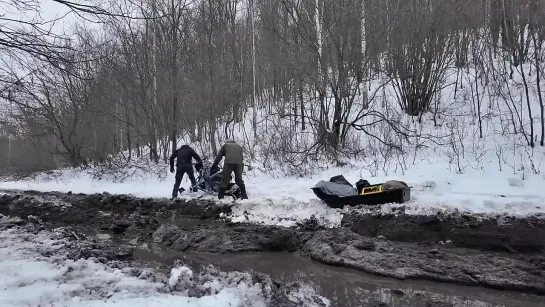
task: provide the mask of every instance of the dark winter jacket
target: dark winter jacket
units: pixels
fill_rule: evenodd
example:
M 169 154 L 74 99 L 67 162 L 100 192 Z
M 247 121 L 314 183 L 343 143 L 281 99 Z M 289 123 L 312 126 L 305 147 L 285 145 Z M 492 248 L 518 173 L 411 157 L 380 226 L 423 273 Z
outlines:
M 194 151 L 194 149 L 187 145 L 183 145 L 172 154 L 170 158 L 170 168 L 173 169 L 174 167 L 174 160 L 177 159 L 176 167 L 191 167 L 192 165 L 192 158 L 193 158 L 199 163 L 201 163 L 201 159 L 199 155 Z
M 225 157 L 224 163 L 229 164 L 238 164 L 243 165 L 243 151 L 241 146 L 233 140 L 227 140 L 218 152 L 215 160 L 212 166 L 217 166 L 223 157 Z

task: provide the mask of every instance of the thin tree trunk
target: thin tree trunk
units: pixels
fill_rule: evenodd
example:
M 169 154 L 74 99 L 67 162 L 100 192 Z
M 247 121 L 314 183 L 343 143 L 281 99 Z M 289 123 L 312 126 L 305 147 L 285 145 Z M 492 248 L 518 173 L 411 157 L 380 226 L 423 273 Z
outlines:
M 171 77 L 173 89 L 172 94 L 173 95 L 172 100 L 172 116 L 171 139 L 172 153 L 176 152 L 177 138 L 177 115 L 178 93 L 179 93 L 178 88 L 178 75 L 177 58 L 176 51 L 172 51 L 172 58 Z M 175 38 L 173 44 L 175 49 L 177 49 L 177 36 L 178 35 L 174 34 Z
M 545 135 L 545 120 L 544 116 L 545 110 L 541 89 L 541 70 L 539 66 L 539 55 L 541 51 L 541 44 L 537 40 L 535 33 L 532 28 L 532 36 L 534 43 L 534 57 L 536 69 L 536 82 L 537 90 L 540 106 L 541 128 L 540 145 L 544 147 Z
M 482 122 L 481 109 L 481 99 L 479 93 L 479 86 L 477 78 L 477 74 L 476 76 L 475 83 L 476 89 L 475 87 L 476 92 L 477 104 L 477 111 L 479 127 L 479 137 L 482 138 L 483 138 Z
M 366 28 L 365 7 L 366 1 L 361 1 L 361 27 L 360 31 L 361 39 L 361 63 L 363 76 L 362 77 L 362 101 L 364 108 L 368 108 L 368 88 L 367 83 L 370 76 L 369 72 L 368 65 L 366 65 L 367 47 L 366 42 Z
M 534 142 L 534 129 L 533 124 L 534 124 L 529 96 L 529 91 L 527 82 L 523 66 L 521 63 L 520 67 L 525 90 L 525 93 L 528 110 L 528 114 L 530 121 L 530 140 L 529 144 L 533 149 L 535 145 Z
M 303 93 L 303 82 L 302 78 L 300 78 L 299 83 L 299 99 L 300 103 L 301 121 L 301 128 L 303 132 L 306 129 L 305 118 L 304 102 Z
M 253 114 L 252 116 L 253 122 L 254 142 L 257 142 L 258 135 L 257 132 L 257 116 L 256 93 L 256 65 L 255 50 L 254 15 L 254 5 L 253 0 L 249 0 L 250 19 L 251 27 L 251 31 L 252 65 L 252 106 Z
M 125 109 L 126 123 L 125 128 L 126 132 L 126 136 L 128 153 L 128 159 L 129 161 L 132 160 L 132 142 L 130 128 L 130 113 L 128 104 L 125 104 Z
M 209 135 L 211 147 L 214 157 L 217 153 L 216 136 L 215 137 L 216 131 L 216 122 L 214 118 L 213 117 L 210 121 L 209 128 Z
M 323 69 L 322 64 L 323 49 L 322 38 L 322 26 L 320 8 L 320 0 L 315 0 L 315 23 L 317 39 L 318 53 L 317 66 L 319 90 L 320 94 L 320 101 L 323 101 L 325 92 L 324 82 L 322 72 Z

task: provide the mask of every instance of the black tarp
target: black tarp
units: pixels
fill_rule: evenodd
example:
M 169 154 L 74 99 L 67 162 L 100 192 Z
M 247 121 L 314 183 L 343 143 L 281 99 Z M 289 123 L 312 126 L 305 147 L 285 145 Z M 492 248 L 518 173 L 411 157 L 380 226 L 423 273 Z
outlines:
M 343 175 L 338 175 L 330 178 L 328 182 L 323 180 L 319 181 L 312 189 L 316 196 L 322 200 L 330 199 L 334 198 L 351 196 L 358 195 L 358 190 L 352 186 L 352 184 L 346 180 Z
M 347 185 L 352 187 L 352 184 L 346 180 L 346 178 L 342 175 L 339 175 L 331 177 L 329 181 L 334 183 Z

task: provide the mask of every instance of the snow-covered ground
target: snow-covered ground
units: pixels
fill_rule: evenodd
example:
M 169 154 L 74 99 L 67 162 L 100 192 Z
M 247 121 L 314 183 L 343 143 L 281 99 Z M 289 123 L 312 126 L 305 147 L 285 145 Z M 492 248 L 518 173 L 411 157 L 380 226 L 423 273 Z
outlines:
M 80 259 L 74 261 L 68 258 L 63 239 L 52 232 L 42 231 L 37 234 L 25 232 L 20 228 L 14 228 L 0 232 L 0 306 L 20 307 L 56 306 L 91 307 L 106 306 L 131 306 L 222 307 L 267 306 L 267 301 L 262 288 L 266 286 L 258 283 L 252 284 L 244 280 L 243 273 L 226 273 L 227 278 L 216 278 L 195 286 L 192 270 L 184 266 L 172 268 L 170 278 L 165 282 L 156 282 L 148 278 L 151 274 L 149 270 L 142 270 L 140 275 L 131 274 L 133 268 L 115 269 L 97 261 Z M 188 288 L 196 288 L 206 294 L 200 298 L 187 296 Z M 299 297 L 294 301 L 299 301 L 305 297 L 304 293 L 294 293 Z M 329 303 L 324 298 L 322 302 Z
M 238 201 L 233 207 L 233 220 L 241 222 L 247 221 L 290 226 L 313 215 L 324 225 L 334 227 L 340 224 L 342 210 L 330 209 L 314 195 L 311 189 L 319 180 L 329 180 L 330 177 L 341 174 L 353 183 L 362 178 L 374 183 L 392 179 L 406 181 L 412 188 L 410 202 L 404 204 L 406 213 L 415 214 L 433 214 L 439 211 L 449 211 L 456 210 L 475 213 L 504 214 L 519 216 L 545 212 L 545 176 L 533 174 L 522 174 L 507 170 L 502 171 L 490 169 L 483 170 L 467 168 L 462 175 L 450 170 L 448 164 L 437 160 L 430 159 L 416 163 L 403 172 L 380 172 L 375 177 L 362 166 L 326 169 L 308 177 L 277 177 L 255 171 L 249 172 L 245 177 L 250 200 Z M 154 174 L 141 174 L 120 182 L 93 179 L 89 173 L 72 170 L 64 170 L 52 180 L 52 176 L 40 175 L 34 179 L 0 183 L 0 189 L 14 189 L 84 193 L 100 193 L 105 191 L 110 193 L 129 194 L 140 197 L 170 197 L 174 179 L 165 165 L 165 179 L 160 179 Z M 387 204 L 382 206 L 382 211 L 387 212 L 399 205 Z M 181 185 L 187 188 L 190 183 L 185 177 Z M 193 197 L 182 193 L 181 197 Z

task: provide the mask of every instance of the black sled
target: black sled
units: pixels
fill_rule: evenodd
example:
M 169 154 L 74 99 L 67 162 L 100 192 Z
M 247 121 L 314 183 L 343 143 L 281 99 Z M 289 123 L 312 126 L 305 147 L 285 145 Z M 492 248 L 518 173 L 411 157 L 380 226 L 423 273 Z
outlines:
M 404 203 L 410 200 L 410 187 L 405 183 L 401 181 L 388 181 L 384 183 L 375 184 L 371 185 L 367 180 L 359 180 L 354 188 L 341 174 L 332 178 L 327 182 L 322 180 L 315 185 L 312 189 L 315 195 L 327 204 L 330 208 L 342 208 L 346 206 L 371 205 L 377 205 L 389 203 Z

